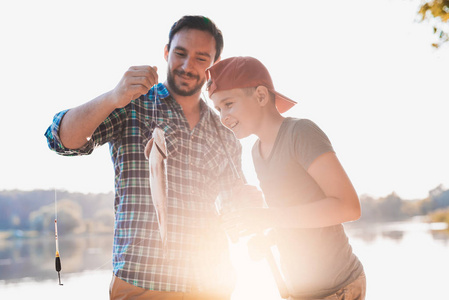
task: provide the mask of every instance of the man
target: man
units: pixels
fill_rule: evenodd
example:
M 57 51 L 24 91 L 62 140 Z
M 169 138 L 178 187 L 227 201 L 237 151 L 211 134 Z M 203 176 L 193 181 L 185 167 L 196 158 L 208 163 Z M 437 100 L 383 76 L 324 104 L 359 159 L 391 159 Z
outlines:
M 221 32 L 210 19 L 200 16 L 185 16 L 172 26 L 164 53 L 168 66 L 167 79 L 164 84 L 158 83 L 157 68 L 148 66 L 130 67 L 114 89 L 78 107 L 58 113 L 46 133 L 49 147 L 61 155 L 78 155 L 89 154 L 98 146 L 108 143 L 115 170 L 115 225 L 113 255 L 113 278 L 110 289 L 110 299 L 229 299 L 234 285 L 234 278 L 229 260 L 226 237 L 219 228 L 214 202 L 218 194 L 226 206 L 230 188 L 235 184 L 237 176 L 233 173 L 232 164 L 236 165 L 240 174 L 241 147 L 230 131 L 221 126 L 219 119 L 200 97 L 201 89 L 205 82 L 205 70 L 219 60 L 223 45 L 223 38 Z M 164 130 L 167 147 L 168 208 L 168 254 L 164 255 L 149 185 L 149 167 L 143 151 L 156 125 Z M 228 159 L 223 144 L 232 158 Z

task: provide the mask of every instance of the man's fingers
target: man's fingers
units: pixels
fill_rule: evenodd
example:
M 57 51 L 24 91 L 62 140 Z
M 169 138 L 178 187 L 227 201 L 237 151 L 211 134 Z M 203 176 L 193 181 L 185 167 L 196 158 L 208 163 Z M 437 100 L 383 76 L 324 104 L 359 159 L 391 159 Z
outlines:
M 157 67 L 143 66 L 133 66 L 135 67 L 131 67 L 125 74 L 125 77 L 131 79 L 130 84 L 135 84 L 135 82 L 138 82 L 150 88 L 154 85 L 158 83 L 158 80 Z

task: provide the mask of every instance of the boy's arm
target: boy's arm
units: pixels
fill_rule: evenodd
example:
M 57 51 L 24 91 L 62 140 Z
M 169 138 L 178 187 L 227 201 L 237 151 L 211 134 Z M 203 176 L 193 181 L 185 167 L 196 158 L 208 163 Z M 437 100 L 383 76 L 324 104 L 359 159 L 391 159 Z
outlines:
M 308 172 L 318 184 L 326 196 L 324 199 L 306 204 L 287 208 L 289 209 L 275 208 L 270 214 L 270 218 L 276 227 L 316 228 L 330 226 L 357 220 L 361 215 L 361 208 L 358 196 L 349 178 L 334 152 L 327 152 L 314 160 L 308 169 Z
M 237 212 L 229 214 L 226 218 L 227 224 L 234 224 L 234 230 L 244 234 L 248 234 L 275 227 L 278 228 L 317 228 L 331 226 L 351 221 L 357 220 L 361 214 L 361 209 L 358 196 L 350 180 L 334 152 L 328 152 L 321 155 L 313 161 L 308 169 L 308 173 L 312 176 L 326 195 L 323 199 L 310 203 L 286 207 L 258 208 L 242 209 Z
M 125 106 L 134 99 L 138 98 L 141 95 L 147 93 L 152 86 L 158 82 L 157 68 L 148 66 L 139 66 L 129 68 L 115 88 L 109 92 L 105 93 L 90 101 L 77 107 L 70 109 L 64 116 L 61 122 L 59 135 L 62 143 L 66 148 L 73 149 L 77 149 L 83 146 L 89 140 L 96 129 L 109 115 L 114 110 Z

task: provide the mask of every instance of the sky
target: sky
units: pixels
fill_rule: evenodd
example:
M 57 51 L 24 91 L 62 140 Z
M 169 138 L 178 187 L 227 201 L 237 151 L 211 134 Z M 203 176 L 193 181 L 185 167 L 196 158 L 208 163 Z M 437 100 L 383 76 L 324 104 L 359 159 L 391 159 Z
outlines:
M 436 50 L 429 45 L 435 40 L 430 23 L 416 22 L 420 0 L 405 0 L 241 1 L 229 0 L 224 2 L 202 1 L 107 1 L 83 0 L 78 1 L 18 0 L 0 2 L 0 95 L 1 103 L 0 190 L 61 189 L 85 193 L 113 191 L 113 170 L 107 144 L 85 157 L 62 157 L 48 150 L 44 133 L 56 112 L 82 104 L 114 88 L 126 70 L 133 65 L 158 66 L 160 82 L 165 81 L 166 67 L 163 52 L 171 25 L 184 15 L 204 15 L 210 17 L 223 32 L 225 43 L 222 59 L 233 56 L 253 56 L 262 61 L 270 71 L 276 89 L 299 103 L 284 116 L 311 119 L 321 127 L 331 140 L 337 155 L 359 194 L 382 198 L 394 192 L 404 199 L 422 199 L 428 196 L 428 192 L 441 184 L 449 189 L 449 127 L 447 90 L 449 57 L 449 46 Z M 256 137 L 252 136 L 241 141 L 244 148 L 243 165 L 250 183 L 257 184 L 249 151 Z

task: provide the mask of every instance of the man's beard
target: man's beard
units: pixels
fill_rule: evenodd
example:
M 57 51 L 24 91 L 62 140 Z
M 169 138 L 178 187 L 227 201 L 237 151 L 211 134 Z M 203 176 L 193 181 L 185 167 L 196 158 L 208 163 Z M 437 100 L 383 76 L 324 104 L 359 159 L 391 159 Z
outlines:
M 191 96 L 195 94 L 200 91 L 205 82 L 204 78 L 201 82 L 199 76 L 193 74 L 188 72 L 177 70 L 175 70 L 171 72 L 170 69 L 167 72 L 167 82 L 169 87 L 172 91 L 174 93 L 181 96 Z M 181 88 L 176 85 L 174 77 L 175 74 L 183 76 L 187 76 L 191 78 L 195 78 L 197 80 L 197 84 L 192 88 L 187 90 Z

